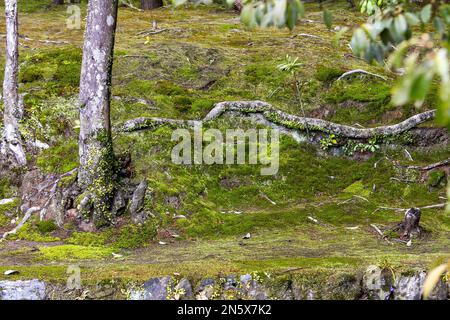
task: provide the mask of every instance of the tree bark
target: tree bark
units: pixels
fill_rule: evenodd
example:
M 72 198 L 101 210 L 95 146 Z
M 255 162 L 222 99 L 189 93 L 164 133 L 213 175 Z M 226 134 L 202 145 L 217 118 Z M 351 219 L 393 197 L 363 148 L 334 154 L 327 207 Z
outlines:
M 405 213 L 404 219 L 398 226 L 399 234 L 401 239 L 406 240 L 410 239 L 411 235 L 412 234 L 416 235 L 420 235 L 421 231 L 422 231 L 422 227 L 419 225 L 421 216 L 421 210 L 418 208 L 409 208 Z
M 110 121 L 110 93 L 112 66 L 118 5 L 118 0 L 89 0 L 88 13 L 84 41 L 83 57 L 80 84 L 80 93 L 79 97 L 80 107 L 80 125 L 79 148 L 80 165 L 78 179 L 79 186 L 88 191 L 93 206 L 93 221 L 97 227 L 110 223 L 112 218 L 110 209 L 115 186 L 115 167 L 116 161 L 113 150 Z
M 23 115 L 23 111 L 19 103 L 18 86 L 18 73 L 19 69 L 18 62 L 18 23 L 17 0 L 5 0 L 6 34 L 6 57 L 3 87 L 4 115 L 4 131 L 0 149 L 3 156 L 14 166 L 26 166 L 26 160 L 25 153 L 23 148 L 18 124 Z
M 158 8 L 163 6 L 163 1 L 161 0 L 141 0 L 141 9 L 144 10 L 149 10 Z
M 230 113 L 234 116 L 260 115 L 266 123 L 277 125 L 281 128 L 288 130 L 302 131 L 307 128 L 311 131 L 318 131 L 328 133 L 332 133 L 344 138 L 355 139 L 368 139 L 377 136 L 391 136 L 400 134 L 409 130 L 425 122 L 435 118 L 436 110 L 427 111 L 413 116 L 397 124 L 364 129 L 335 123 L 329 121 L 316 118 L 309 118 L 292 115 L 286 113 L 273 107 L 268 103 L 261 101 L 227 101 L 214 104 L 214 108 L 208 113 L 202 121 L 207 122 L 219 118 L 222 114 Z M 118 130 L 124 132 L 130 132 L 147 129 L 151 130 L 165 124 L 171 124 L 192 126 L 195 121 L 191 120 L 179 120 L 155 118 L 139 118 L 125 122 Z

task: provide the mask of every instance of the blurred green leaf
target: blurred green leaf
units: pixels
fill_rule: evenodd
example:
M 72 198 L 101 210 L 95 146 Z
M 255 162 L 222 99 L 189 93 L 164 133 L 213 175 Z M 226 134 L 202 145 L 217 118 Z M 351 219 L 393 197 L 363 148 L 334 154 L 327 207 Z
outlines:
M 423 23 L 428 23 L 431 17 L 432 11 L 432 6 L 431 4 L 427 4 L 421 11 L 420 13 L 420 17 Z
M 412 26 L 416 25 L 420 23 L 420 19 L 416 16 L 416 14 L 409 12 L 407 12 L 404 14 L 407 21 L 410 26 Z
M 331 12 L 329 10 L 325 9 L 323 12 L 323 19 L 326 26 L 329 30 L 331 29 L 333 21 L 333 18 Z

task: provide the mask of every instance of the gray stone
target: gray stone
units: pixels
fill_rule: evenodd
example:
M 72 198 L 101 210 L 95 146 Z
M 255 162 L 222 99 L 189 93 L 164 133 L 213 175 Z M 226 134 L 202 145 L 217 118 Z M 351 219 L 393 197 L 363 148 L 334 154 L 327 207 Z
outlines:
M 193 298 L 193 292 L 191 284 L 188 279 L 184 278 L 182 279 L 181 279 L 179 283 L 175 286 L 175 290 L 176 292 L 180 292 L 179 299 L 180 300 L 188 300 Z
M 238 283 L 236 279 L 236 276 L 232 275 L 230 275 L 225 277 L 224 290 L 236 290 L 238 285 Z
M 15 281 L 0 281 L 0 300 L 44 300 L 46 297 L 45 291 L 46 291 L 45 283 L 35 279 L 33 280 L 29 280 L 21 281 L 23 280 Z
M 167 300 L 168 296 L 168 290 L 172 285 L 172 278 L 167 276 L 168 277 L 155 278 L 148 280 L 150 281 L 145 282 L 142 290 L 133 290 L 130 294 L 130 300 Z
M 242 284 L 246 284 L 252 280 L 252 276 L 249 274 L 244 274 L 246 275 L 241 275 L 240 277 L 240 281 Z
M 240 279 L 241 285 L 241 291 L 243 296 L 249 299 L 254 300 L 267 300 L 269 295 L 267 289 L 261 284 L 257 281 L 252 279 L 252 276 L 249 274 L 244 274 L 246 275 L 241 275 Z
M 385 269 L 383 270 L 376 266 L 372 265 L 368 267 L 363 276 L 362 283 L 362 287 L 363 291 L 367 294 L 368 299 L 375 300 L 384 300 L 390 293 L 390 289 L 393 284 L 393 276 L 390 270 Z
M 203 289 L 207 286 L 213 286 L 215 284 L 215 280 L 210 278 L 205 278 L 207 279 L 202 279 L 198 288 L 197 291 L 199 291 Z
M 422 296 L 423 292 L 423 287 L 426 277 L 426 272 L 418 272 L 420 273 L 410 276 L 403 276 L 399 277 L 396 283 L 396 287 L 394 297 L 397 300 L 420 300 Z M 446 283 L 444 281 L 440 280 L 436 285 L 429 298 L 431 300 L 447 300 L 448 290 Z
M 209 300 L 213 298 L 214 296 L 214 290 L 215 280 L 210 278 L 202 279 L 196 291 L 196 297 L 195 295 L 196 300 Z
M 441 279 L 436 285 L 434 289 L 430 295 L 428 299 L 431 300 L 446 300 L 448 299 L 449 291 L 447 282 Z
M 369 299 L 385 299 L 389 297 L 398 300 L 420 300 L 422 297 L 423 287 L 426 277 L 426 272 L 421 271 L 411 275 L 404 275 L 398 276 L 395 282 L 393 280 L 392 272 L 388 270 L 382 270 L 375 266 L 370 266 L 367 270 L 363 277 L 363 290 Z M 448 293 L 448 289 L 446 285 L 443 281 L 440 281 L 432 292 L 430 299 L 443 300 L 447 299 Z M 392 295 L 388 294 L 392 286 L 393 291 Z
M 125 210 L 126 206 L 126 202 L 122 190 L 117 190 L 115 194 L 112 209 L 112 211 L 115 216 L 120 215 Z
M 144 203 L 147 186 L 147 182 L 144 180 L 138 185 L 133 194 L 129 210 L 133 221 L 135 223 L 140 223 L 144 222 L 147 216 L 142 214 L 142 210 L 144 206 Z
M 426 276 L 426 272 L 420 272 L 419 274 L 411 276 L 402 276 L 397 279 L 394 292 L 394 299 L 399 300 L 419 300 L 421 299 L 423 284 L 425 280 Z

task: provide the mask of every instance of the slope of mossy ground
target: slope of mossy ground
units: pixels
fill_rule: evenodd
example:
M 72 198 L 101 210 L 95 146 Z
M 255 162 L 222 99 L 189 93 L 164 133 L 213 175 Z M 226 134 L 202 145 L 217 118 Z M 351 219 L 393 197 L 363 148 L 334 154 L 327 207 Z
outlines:
M 21 273 L 13 278 L 39 278 L 60 281 L 66 279 L 65 266 L 75 263 L 81 265 L 83 278 L 89 281 L 117 278 L 144 280 L 151 276 L 175 273 L 203 275 L 222 273 L 240 273 L 263 270 L 279 272 L 297 268 L 301 270 L 355 270 L 372 263 L 389 263 L 399 268 L 427 268 L 449 254 L 450 217 L 440 209 L 423 210 L 422 224 L 429 233 L 424 239 L 414 239 L 411 248 L 401 243 L 389 244 L 378 237 L 371 224 L 386 228 L 402 220 L 402 213 L 394 210 L 377 210 L 380 206 L 398 208 L 429 205 L 445 201 L 445 185 L 425 182 L 409 183 L 392 180 L 403 176 L 385 156 L 405 164 L 427 164 L 450 157 L 450 146 L 444 145 L 425 150 L 409 149 L 414 162 L 409 161 L 402 149 L 382 148 L 367 158 L 332 156 L 317 146 L 299 144 L 289 137 L 283 136 L 281 140 L 279 172 L 273 177 L 260 176 L 260 166 L 245 165 L 181 166 L 172 164 L 170 154 L 173 145 L 170 128 L 161 128 L 155 131 L 113 136 L 117 154 L 131 152 L 135 182 L 148 179 L 151 196 L 146 201 L 146 209 L 156 217 L 143 227 L 127 225 L 129 217 L 125 216 L 120 227 L 105 229 L 95 233 L 79 233 L 69 223 L 61 230 L 52 230 L 34 220 L 13 240 L 0 243 L 0 271 L 17 268 Z M 389 91 L 396 78 L 379 66 L 371 66 L 349 55 L 348 43 L 350 31 L 339 45 L 332 44 L 335 32 L 327 30 L 321 21 L 323 15 L 316 4 L 309 4 L 305 20 L 292 32 L 285 30 L 251 30 L 242 25 L 235 13 L 216 6 L 178 9 L 165 8 L 142 13 L 120 8 L 113 77 L 112 99 L 112 120 L 114 125 L 135 117 L 152 116 L 186 119 L 201 119 L 216 102 L 227 100 L 265 100 L 292 114 L 309 115 L 351 125 L 373 126 L 397 122 L 434 105 L 433 94 L 420 111 L 408 106 L 398 109 L 389 103 Z M 21 5 L 21 33 L 29 38 L 67 41 L 72 45 L 54 45 L 22 40 L 20 90 L 26 93 L 26 118 L 22 126 L 24 133 L 50 144 L 51 148 L 32 157 L 31 162 L 45 172 L 65 173 L 76 167 L 78 122 L 76 104 L 81 58 L 83 30 L 67 30 L 65 22 L 67 15 L 64 8 L 32 6 L 40 1 L 18 1 Z M 287 53 L 303 63 L 296 74 L 301 83 L 300 97 L 304 110 L 300 106 L 292 75 L 278 70 L 277 65 L 283 62 Z M 336 25 L 352 27 L 363 21 L 364 17 L 349 19 L 346 2 L 330 5 Z M 387 76 L 387 82 L 363 76 L 335 82 L 344 71 L 360 68 Z M 252 125 L 245 121 L 220 119 L 207 126 L 224 130 L 231 127 L 247 128 Z M 136 33 L 150 28 L 153 20 L 168 30 L 147 38 Z M 0 180 L 0 198 L 14 195 L 6 181 Z M 8 220 L 0 208 L 0 222 L 6 225 Z M 251 233 L 250 240 L 241 239 L 245 233 Z M 174 215 L 186 215 L 186 219 L 174 219 Z M 0 21 L 0 33 L 4 33 L 4 22 Z M 308 217 L 316 218 L 321 224 L 314 224 Z M 142 98 L 152 102 L 141 103 L 135 98 Z M 321 38 L 304 37 L 304 32 Z M 124 256 L 114 259 L 113 252 Z

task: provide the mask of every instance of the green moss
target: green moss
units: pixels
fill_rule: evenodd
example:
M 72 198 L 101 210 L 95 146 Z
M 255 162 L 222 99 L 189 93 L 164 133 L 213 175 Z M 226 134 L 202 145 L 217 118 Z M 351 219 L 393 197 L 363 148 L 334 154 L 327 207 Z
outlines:
M 193 113 L 201 115 L 205 115 L 212 109 L 215 102 L 214 100 L 208 99 L 196 99 L 192 104 L 191 109 Z
M 348 81 L 344 79 L 344 80 L 334 82 L 332 86 L 325 96 L 325 100 L 328 102 L 339 103 L 348 100 L 363 102 L 385 101 L 389 99 L 390 95 L 390 85 L 384 81 L 369 81 L 362 79 Z
M 69 245 L 64 245 L 48 247 L 40 247 L 38 259 L 43 260 L 56 261 L 79 260 L 95 260 L 104 259 L 110 257 L 113 251 L 113 248 L 103 247 L 94 247 L 90 246 L 88 247 L 76 245 Z
M 0 199 L 8 198 L 13 196 L 16 190 L 16 188 L 12 186 L 11 185 L 9 179 L 5 178 L 0 178 Z
M 444 180 L 446 176 L 446 175 L 445 171 L 440 170 L 437 170 L 430 172 L 427 182 L 428 186 L 432 187 L 436 187 L 440 185 Z
M 8 225 L 10 223 L 10 219 L 5 215 L 2 213 L 0 213 L 0 227 L 4 227 Z
M 78 144 L 74 139 L 69 141 L 60 142 L 60 144 L 52 147 L 41 152 L 38 156 L 36 160 L 36 164 L 41 170 L 45 172 L 62 173 L 66 173 L 78 167 Z
M 182 112 L 190 109 L 192 104 L 192 99 L 188 97 L 184 96 L 176 96 L 172 99 L 175 106 L 178 110 Z
M 19 0 L 18 3 L 18 9 L 20 13 L 38 13 L 50 11 L 61 11 L 61 13 L 66 11 L 66 6 L 62 5 L 58 5 L 54 6 L 51 2 L 44 0 Z M 84 2 L 86 1 L 82 0 L 81 3 L 86 3 Z
M 9 225 L 11 220 L 9 216 L 13 214 L 17 211 L 20 204 L 20 199 L 16 198 L 11 202 L 6 204 L 0 205 L 0 227 L 4 227 Z
M 158 81 L 156 84 L 155 89 L 154 89 L 156 93 L 170 96 L 181 95 L 185 94 L 186 90 L 180 86 L 168 81 Z
M 143 246 L 148 245 L 151 241 L 155 239 L 156 235 L 156 226 L 153 221 L 149 221 L 141 225 L 137 225 L 131 224 L 124 226 L 118 230 L 111 231 L 108 242 L 115 248 L 120 249 L 134 249 Z
M 132 79 L 126 86 L 126 93 L 128 96 L 135 97 L 139 97 L 141 98 L 149 96 L 150 93 L 153 92 L 154 88 L 154 83 L 150 81 L 139 79 Z M 116 94 L 120 94 L 123 92 L 119 92 Z
M 104 246 L 107 240 L 107 234 L 103 233 L 78 232 L 73 232 L 69 238 L 65 239 L 66 244 L 70 244 L 88 247 L 99 247 Z
M 30 222 L 27 222 L 20 228 L 16 234 L 10 235 L 9 234 L 8 239 L 13 240 L 19 239 L 24 240 L 38 242 L 53 242 L 58 241 L 61 239 L 60 238 L 49 235 L 43 234 L 38 230 L 37 226 Z
M 198 70 L 194 67 L 191 65 L 187 65 L 180 68 L 176 71 L 176 75 L 177 75 L 184 79 L 188 80 L 197 78 L 199 75 Z
M 54 221 L 50 220 L 42 220 L 44 221 L 39 221 L 37 224 L 37 228 L 40 233 L 42 234 L 46 234 L 51 232 L 57 229 L 57 226 Z
M 62 177 L 59 182 L 58 185 L 63 188 L 66 188 L 75 183 L 77 178 L 77 172 L 73 172 L 72 174 L 68 175 Z
M 279 79 L 283 79 L 287 76 L 283 73 L 277 69 L 275 61 L 271 62 L 263 62 L 268 60 L 262 58 L 259 61 L 259 56 L 257 62 L 255 62 L 246 66 L 244 72 L 244 77 L 245 81 L 253 85 L 257 85 L 261 83 L 266 84 L 281 84 Z
M 31 55 L 25 56 L 23 65 L 20 71 L 19 80 L 26 85 L 30 84 L 34 85 L 38 84 L 42 85 L 44 91 L 49 95 L 51 94 L 66 95 L 76 93 L 79 85 L 82 54 L 80 48 L 69 47 L 61 49 L 51 49 L 43 50 Z
M 325 82 L 329 82 L 336 79 L 337 78 L 343 74 L 344 72 L 341 68 L 319 65 L 316 70 L 315 78 L 320 81 Z

